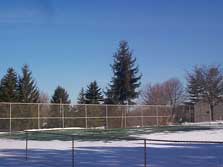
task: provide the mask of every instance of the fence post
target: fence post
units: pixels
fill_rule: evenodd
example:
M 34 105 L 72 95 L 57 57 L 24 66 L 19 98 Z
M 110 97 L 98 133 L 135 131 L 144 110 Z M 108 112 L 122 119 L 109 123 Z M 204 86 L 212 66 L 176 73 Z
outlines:
M 190 118 L 189 116 L 190 122 L 192 122 L 192 115 L 190 109 L 190 105 L 188 105 L 188 111 Z
M 61 105 L 62 101 L 61 103 L 62 100 L 60 98 L 59 109 L 59 115 L 60 113 L 59 117 L 60 125 L 58 126 L 62 127 L 63 126 L 62 123 L 63 125 L 62 120 L 62 114 Z
M 72 167 L 74 167 L 74 137 L 72 135 Z
M 125 118 L 124 120 L 125 122 L 125 129 L 127 125 L 127 115 L 129 107 L 128 103 L 126 106 L 127 107 L 125 111 L 125 116 L 124 114 Z
M 158 110 L 158 106 L 156 106 L 156 125 L 159 126 L 159 117 Z
M 106 127 L 104 128 L 108 129 L 108 107 L 106 103 Z
M 12 130 L 12 104 L 10 102 L 9 107 L 9 118 L 10 116 L 9 123 L 9 131 L 11 134 Z
M 40 129 L 40 110 L 39 103 L 37 104 L 37 108 L 38 112 L 37 110 L 38 114 L 38 129 Z
M 147 152 L 146 139 L 144 139 L 144 167 L 147 167 Z
M 122 106 L 121 107 L 121 128 L 123 128 L 123 119 L 124 121 L 123 117 L 124 117 Z
M 141 110 L 141 126 L 144 127 L 144 121 L 143 114 L 143 110 Z
M 193 122 L 194 122 L 194 113 L 192 109 L 191 110 L 191 105 L 189 103 L 188 108 L 190 116 L 190 121 Z
M 64 109 L 64 105 L 62 105 L 62 127 L 65 128 L 65 116 Z
M 25 132 L 26 140 L 26 157 L 25 157 L 27 161 L 28 157 L 28 132 Z
M 185 118 L 187 121 L 187 116 L 186 107 L 187 106 L 183 105 L 183 114 L 182 114 L 180 122 L 182 122 Z
M 87 114 L 87 105 L 85 103 L 85 126 L 86 130 L 88 127 Z

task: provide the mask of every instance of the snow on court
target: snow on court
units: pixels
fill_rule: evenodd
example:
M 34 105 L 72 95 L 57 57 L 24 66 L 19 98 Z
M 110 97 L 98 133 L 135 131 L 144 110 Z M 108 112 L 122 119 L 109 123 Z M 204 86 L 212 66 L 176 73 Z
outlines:
M 25 141 L 20 140 L 0 139 L 0 167 L 51 167 L 49 166 L 58 167 L 68 167 L 72 165 L 71 156 L 71 141 L 60 141 L 56 140 L 50 141 L 29 141 L 28 161 L 25 160 Z M 144 156 L 143 141 L 121 141 L 110 141 L 106 142 L 100 141 L 74 141 L 75 149 L 75 167 L 114 167 L 140 167 L 144 166 Z M 176 143 L 178 144 L 170 143 L 159 143 L 149 143 L 147 149 L 147 161 L 149 167 L 223 167 L 223 144 L 194 144 Z M 184 131 L 156 133 L 148 135 L 138 135 L 137 137 L 157 139 L 178 140 L 183 140 L 204 141 L 208 140 L 213 141 L 223 141 L 223 129 L 212 129 L 208 130 L 199 130 L 182 132 Z

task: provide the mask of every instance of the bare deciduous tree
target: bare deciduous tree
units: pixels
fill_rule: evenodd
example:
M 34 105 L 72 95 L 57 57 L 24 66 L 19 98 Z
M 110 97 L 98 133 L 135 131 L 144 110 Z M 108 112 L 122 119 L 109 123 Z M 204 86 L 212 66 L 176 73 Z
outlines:
M 147 85 L 143 91 L 142 91 L 141 95 L 143 102 L 143 104 L 150 105 L 171 105 L 172 108 L 171 113 L 172 117 L 170 118 L 173 120 L 175 120 L 177 114 L 176 111 L 177 106 L 183 103 L 185 95 L 184 94 L 184 88 L 182 84 L 179 79 L 175 78 L 172 78 L 162 83 L 158 83 L 153 85 L 151 84 Z
M 175 106 L 183 102 L 184 98 L 184 89 L 182 84 L 179 79 L 175 78 L 172 78 L 162 83 L 158 83 L 153 85 L 151 84 L 147 85 L 143 91 L 142 91 L 141 95 L 143 102 L 143 104 L 150 105 L 170 105 Z
M 176 78 L 171 78 L 173 79 L 170 79 L 163 83 L 163 87 L 165 96 L 167 96 L 168 101 L 169 105 L 175 106 L 181 104 L 184 100 L 184 89 L 182 84 L 180 80 Z
M 153 85 L 152 84 L 148 84 L 141 93 L 141 97 L 142 97 L 143 104 L 148 105 L 166 105 L 168 103 L 166 98 L 164 94 L 164 92 L 163 85 L 158 83 L 157 83 Z

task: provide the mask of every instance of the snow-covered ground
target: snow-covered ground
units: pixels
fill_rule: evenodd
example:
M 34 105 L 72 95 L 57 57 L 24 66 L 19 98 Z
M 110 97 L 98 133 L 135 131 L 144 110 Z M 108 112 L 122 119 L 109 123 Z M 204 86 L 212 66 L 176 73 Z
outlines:
M 191 123 L 187 122 L 182 124 L 183 125 L 192 125 L 195 126 L 193 125 L 205 126 L 209 126 L 207 127 L 213 126 L 217 126 L 221 125 L 222 126 L 223 125 L 223 121 L 221 120 L 216 121 L 210 122 L 211 121 L 207 122 L 201 122 Z
M 143 135 L 138 135 L 134 137 L 136 137 L 153 139 L 168 140 L 186 141 L 222 141 L 223 143 L 223 129 L 213 129 L 209 130 L 201 130 L 191 131 L 187 131 L 169 132 L 156 133 L 148 135 L 147 134 Z
M 72 155 L 71 148 L 71 141 L 60 141 L 56 140 L 50 141 L 29 141 L 28 161 L 25 160 L 25 141 L 6 139 L 0 139 L 0 167 L 47 167 L 51 166 L 56 167 L 69 167 L 72 163 L 71 159 Z M 113 141 L 109 142 L 97 141 L 75 141 L 75 166 L 80 167 L 126 167 L 142 167 L 144 164 L 144 156 L 143 141 Z M 223 144 L 190 144 L 158 143 L 152 142 L 147 144 L 147 159 L 149 167 L 223 167 Z M 136 137 L 139 137 L 153 139 L 181 140 L 206 141 L 223 141 L 223 129 L 212 129 L 208 130 L 200 130 L 184 132 L 186 131 L 156 133 L 148 135 L 142 135 Z

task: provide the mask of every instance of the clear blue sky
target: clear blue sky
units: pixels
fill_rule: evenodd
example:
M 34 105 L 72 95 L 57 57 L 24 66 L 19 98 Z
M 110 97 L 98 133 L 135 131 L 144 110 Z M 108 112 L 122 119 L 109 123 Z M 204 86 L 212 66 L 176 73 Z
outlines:
M 178 77 L 184 82 L 186 71 L 191 69 L 194 65 L 205 64 L 223 64 L 223 1 L 219 0 L 92 0 L 9 0 L 0 0 L 0 76 L 4 75 L 8 67 L 14 67 L 19 73 L 23 64 L 28 63 L 31 69 L 40 89 L 51 95 L 56 86 L 60 85 L 67 89 L 73 102 L 74 102 L 81 87 L 85 87 L 91 81 L 96 80 L 103 89 L 111 79 L 111 70 L 109 64 L 112 64 L 112 56 L 118 46 L 119 41 L 124 39 L 128 41 L 130 46 L 134 51 L 134 55 L 137 59 L 140 71 L 143 75 L 142 81 L 143 85 L 149 82 L 157 82 L 165 80 L 172 77 Z

